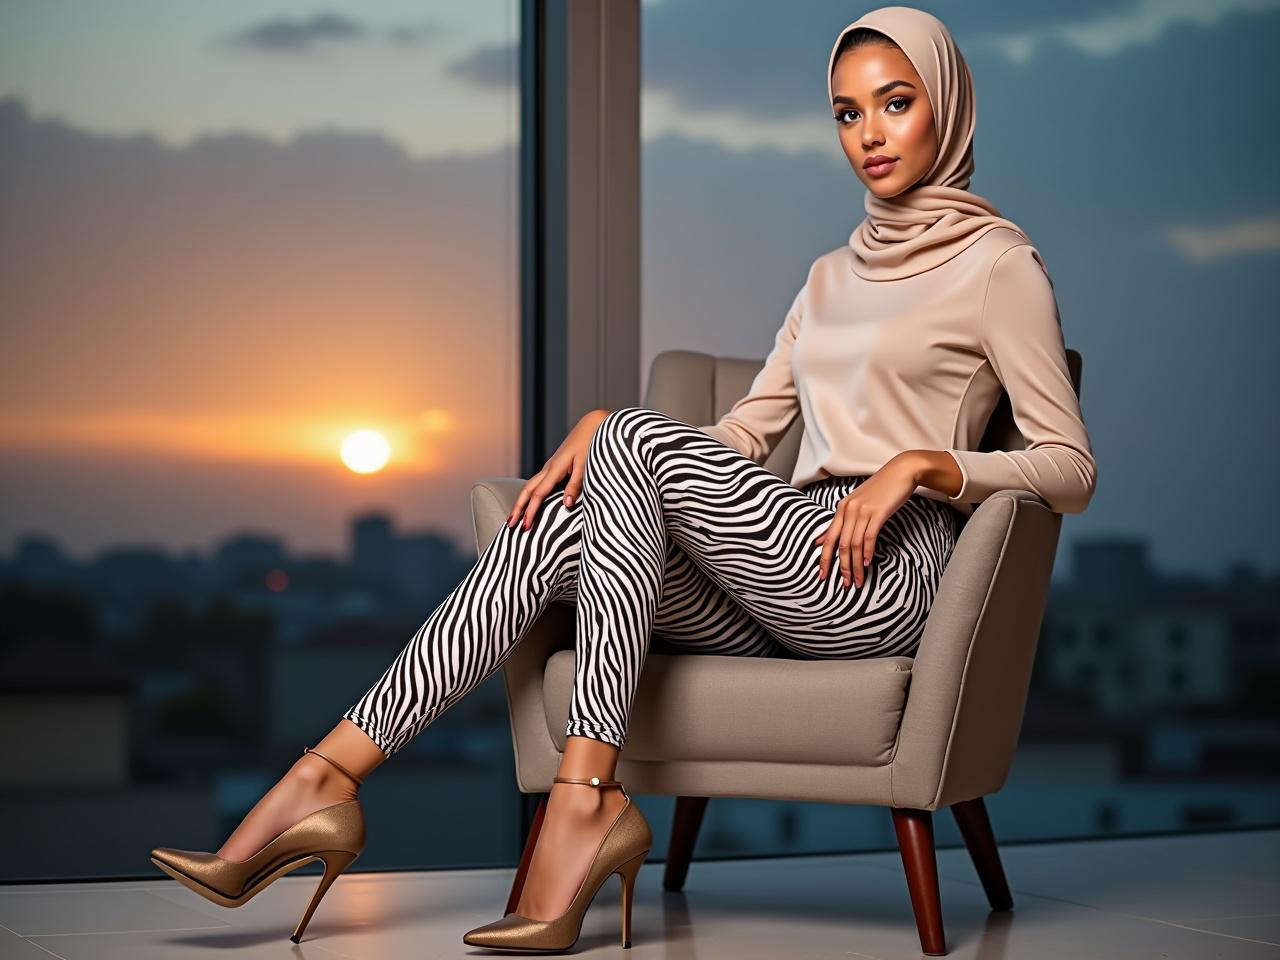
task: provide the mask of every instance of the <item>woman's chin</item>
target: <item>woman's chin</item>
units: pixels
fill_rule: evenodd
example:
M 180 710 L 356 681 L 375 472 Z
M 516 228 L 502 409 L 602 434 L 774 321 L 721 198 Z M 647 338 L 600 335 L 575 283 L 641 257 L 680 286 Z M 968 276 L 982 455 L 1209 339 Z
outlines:
M 888 199 L 900 193 L 902 189 L 893 184 L 882 181 L 877 181 L 873 183 L 865 183 L 869 191 L 880 199 Z
M 878 181 L 873 184 L 867 184 L 868 190 L 881 199 L 889 199 L 900 195 L 908 191 L 915 183 L 905 185 L 894 177 L 893 182 L 883 181 Z

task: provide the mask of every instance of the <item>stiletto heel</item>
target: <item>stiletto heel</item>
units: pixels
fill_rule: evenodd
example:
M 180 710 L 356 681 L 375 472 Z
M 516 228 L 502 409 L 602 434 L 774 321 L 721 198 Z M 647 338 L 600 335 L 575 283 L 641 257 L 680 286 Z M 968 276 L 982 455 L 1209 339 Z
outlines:
M 470 945 L 522 953 L 563 953 L 577 943 L 585 914 L 595 896 L 608 878 L 616 873 L 622 877 L 622 946 L 629 948 L 631 939 L 631 907 L 636 877 L 652 846 L 653 835 L 648 822 L 619 781 L 593 778 L 589 780 L 555 777 L 553 781 L 586 784 L 595 787 L 618 786 L 627 800 L 603 837 L 585 877 L 565 912 L 559 917 L 545 921 L 529 918 L 513 912 L 507 913 L 503 918 L 467 932 L 462 940 Z
M 631 945 L 631 918 L 634 888 L 638 873 L 650 851 L 646 851 L 635 858 L 620 866 L 616 872 L 620 875 L 622 886 L 621 906 L 622 912 L 622 947 L 629 949 Z
M 324 873 L 308 907 L 290 939 L 297 943 L 324 895 L 340 875 L 363 851 L 365 844 L 365 823 L 359 799 L 352 799 L 324 807 L 306 816 L 268 842 L 258 853 L 244 861 L 229 861 L 210 853 L 158 847 L 151 851 L 151 862 L 179 883 L 213 903 L 230 908 L 242 906 L 281 876 L 317 860 L 324 862 Z M 303 753 L 313 753 L 326 760 L 360 785 L 363 781 L 337 762 L 309 747 Z
M 327 851 L 316 855 L 325 865 L 324 873 L 310 903 L 290 938 L 295 943 L 300 942 L 303 932 L 324 895 L 348 865 L 356 859 L 357 855 L 346 851 Z

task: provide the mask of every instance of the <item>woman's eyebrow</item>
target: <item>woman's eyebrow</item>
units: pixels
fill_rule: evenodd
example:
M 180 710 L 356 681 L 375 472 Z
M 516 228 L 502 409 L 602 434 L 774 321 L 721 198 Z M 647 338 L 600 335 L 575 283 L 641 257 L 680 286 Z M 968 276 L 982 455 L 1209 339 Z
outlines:
M 895 80 L 887 83 L 872 91 L 873 98 L 878 98 L 893 89 L 899 86 L 904 86 L 915 90 L 914 85 L 906 81 L 899 80 Z M 856 106 L 857 102 L 855 98 L 849 97 L 842 95 L 838 95 L 833 98 L 833 104 L 842 103 L 847 103 Z

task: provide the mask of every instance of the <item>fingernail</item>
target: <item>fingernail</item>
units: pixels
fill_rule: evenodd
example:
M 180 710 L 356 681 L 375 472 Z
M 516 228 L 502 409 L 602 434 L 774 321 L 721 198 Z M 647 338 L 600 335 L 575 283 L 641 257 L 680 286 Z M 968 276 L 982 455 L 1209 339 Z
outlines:
M 566 496 L 563 501 L 566 508 L 572 504 L 572 496 Z

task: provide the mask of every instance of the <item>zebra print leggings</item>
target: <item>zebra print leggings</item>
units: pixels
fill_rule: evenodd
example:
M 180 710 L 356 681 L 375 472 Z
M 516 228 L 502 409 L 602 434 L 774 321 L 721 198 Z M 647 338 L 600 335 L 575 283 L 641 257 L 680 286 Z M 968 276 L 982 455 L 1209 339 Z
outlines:
M 581 495 L 570 508 L 556 492 L 541 503 L 529 530 L 503 525 L 466 576 L 432 613 L 375 684 L 345 714 L 390 757 L 438 716 L 500 667 L 550 601 L 576 602 L 576 674 L 566 733 L 624 746 L 632 701 L 651 638 L 654 650 L 718 655 L 839 659 L 912 655 L 918 646 L 930 605 L 958 534 L 959 516 L 947 503 L 914 494 L 883 524 L 862 586 L 843 587 L 837 551 L 826 580 L 818 580 L 821 544 L 814 543 L 845 496 L 867 477 L 828 477 L 799 489 L 697 428 L 646 407 L 614 410 L 601 422 L 589 445 Z

